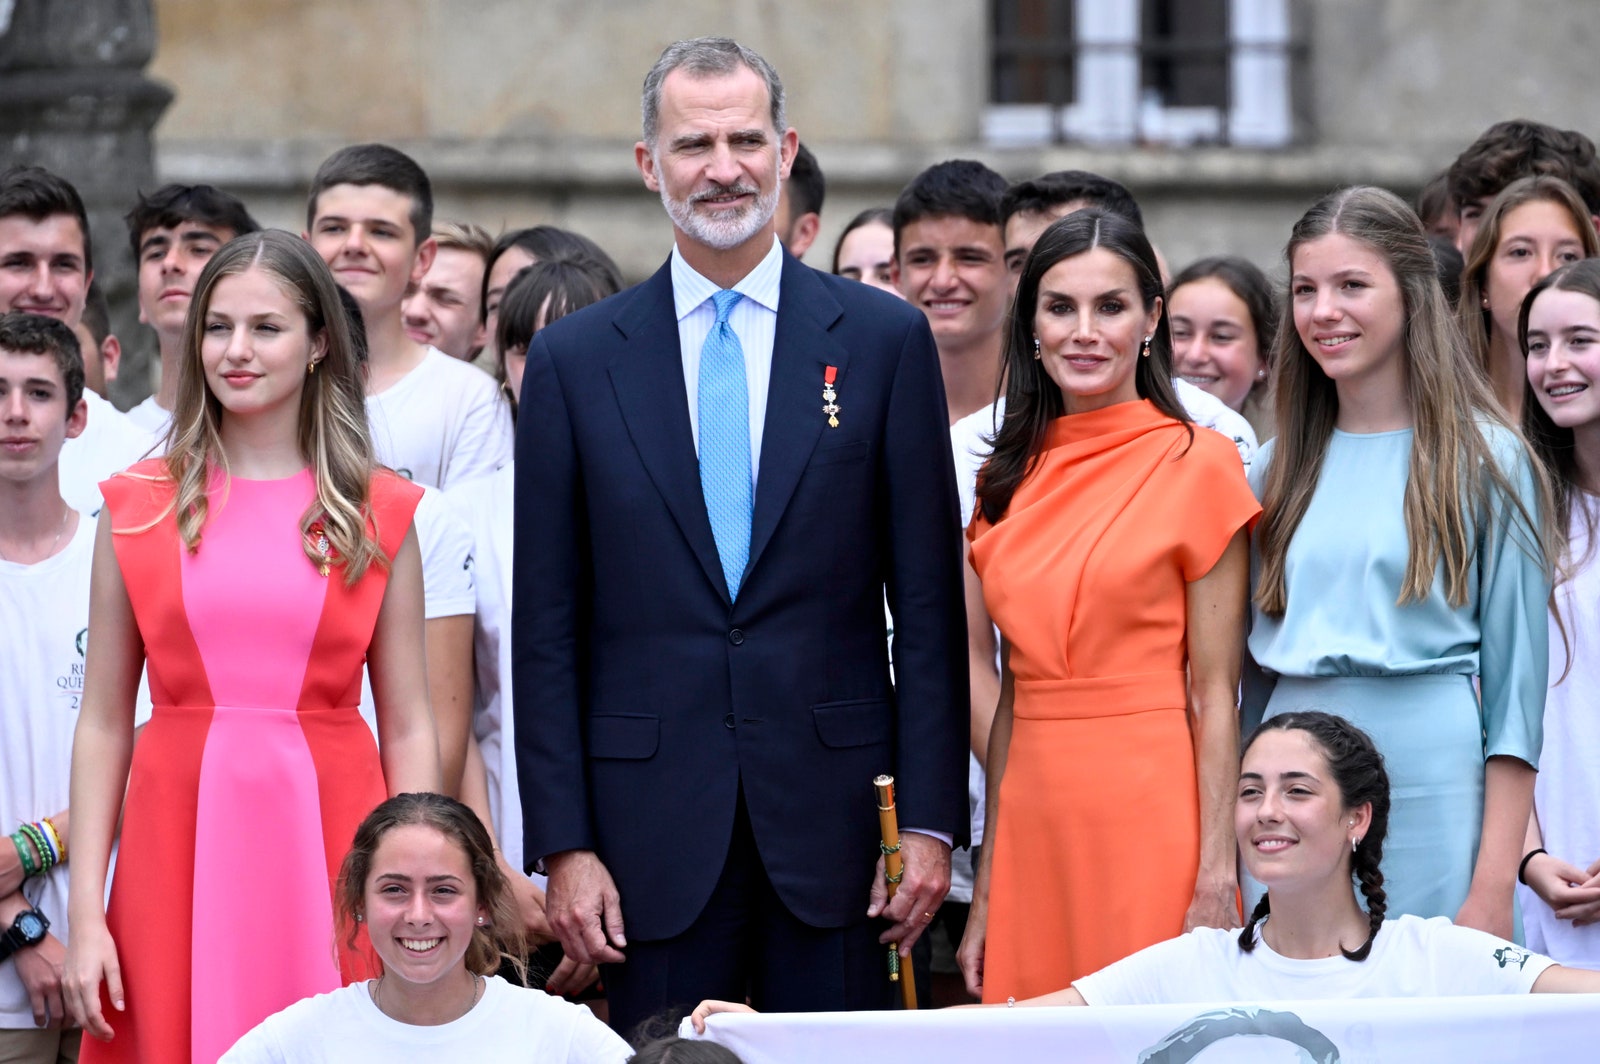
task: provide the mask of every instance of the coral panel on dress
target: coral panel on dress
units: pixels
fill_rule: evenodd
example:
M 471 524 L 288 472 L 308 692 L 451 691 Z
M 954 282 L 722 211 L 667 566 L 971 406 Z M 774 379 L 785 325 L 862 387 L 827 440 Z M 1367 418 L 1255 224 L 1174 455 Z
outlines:
M 103 484 L 116 554 L 145 648 L 155 711 L 135 747 L 108 920 L 123 970 L 127 1010 L 105 1012 L 117 1036 L 108 1045 L 85 1040 L 83 1061 L 214 1061 L 253 1025 L 295 1001 L 372 973 L 370 950 L 335 944 L 331 887 L 358 822 L 387 795 L 375 744 L 357 709 L 361 674 L 387 584 L 387 565 L 375 564 L 351 587 L 336 564 L 325 578 L 304 552 L 299 522 L 315 496 L 310 471 L 279 480 L 218 479 L 209 495 L 209 514 L 196 552 L 183 547 L 171 508 L 173 490 L 160 462 L 146 462 Z M 372 483 L 372 519 L 384 556 L 392 559 L 408 529 L 420 490 L 386 472 Z

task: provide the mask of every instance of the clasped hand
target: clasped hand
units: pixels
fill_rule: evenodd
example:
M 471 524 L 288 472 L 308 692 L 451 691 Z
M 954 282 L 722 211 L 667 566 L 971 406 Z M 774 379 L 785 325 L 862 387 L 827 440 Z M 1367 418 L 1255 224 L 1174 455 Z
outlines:
M 1578 928 L 1600 922 L 1600 859 L 1584 870 L 1550 854 L 1543 852 L 1529 861 L 1525 870 L 1526 884 L 1549 905 L 1558 919 L 1570 921 Z

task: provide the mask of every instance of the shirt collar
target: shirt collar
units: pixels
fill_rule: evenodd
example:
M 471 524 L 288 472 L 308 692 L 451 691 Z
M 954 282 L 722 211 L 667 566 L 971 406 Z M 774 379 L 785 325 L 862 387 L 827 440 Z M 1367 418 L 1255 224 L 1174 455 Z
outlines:
M 756 267 L 734 285 L 732 290 L 740 292 L 744 297 L 775 313 L 778 307 L 783 255 L 782 245 L 774 235 L 772 248 Z M 721 290 L 719 286 L 694 270 L 682 256 L 675 242 L 671 255 L 670 266 L 676 316 L 679 321 L 710 299 L 712 295 Z

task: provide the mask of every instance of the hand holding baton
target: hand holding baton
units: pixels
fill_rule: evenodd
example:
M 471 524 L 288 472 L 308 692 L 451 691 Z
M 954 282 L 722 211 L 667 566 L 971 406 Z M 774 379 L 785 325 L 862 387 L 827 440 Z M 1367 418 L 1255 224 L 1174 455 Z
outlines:
M 901 848 L 894 794 L 894 781 L 891 775 L 879 775 L 874 779 L 882 840 L 879 847 L 883 856 L 888 898 L 891 902 L 896 893 L 904 871 L 900 852 Z M 905 1008 L 913 1011 L 918 1007 L 914 976 L 909 957 L 902 963 L 897 944 L 891 944 L 888 959 L 889 980 L 900 984 Z

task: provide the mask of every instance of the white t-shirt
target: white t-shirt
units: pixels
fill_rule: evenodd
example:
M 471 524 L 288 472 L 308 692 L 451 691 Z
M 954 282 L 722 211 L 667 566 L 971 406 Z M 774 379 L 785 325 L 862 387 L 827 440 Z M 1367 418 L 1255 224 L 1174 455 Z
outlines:
M 1587 560 L 1584 566 L 1554 590 L 1563 631 L 1549 614 L 1549 682 L 1543 718 L 1543 743 L 1535 789 L 1535 807 L 1546 851 L 1582 870 L 1600 858 L 1600 543 L 1590 552 L 1583 507 L 1593 521 L 1600 525 L 1600 499 L 1576 491 L 1569 526 L 1570 557 Z M 1527 945 L 1569 966 L 1600 970 L 1600 924 L 1579 925 L 1557 918 L 1550 906 L 1524 885 L 1516 889 L 1521 904 Z
M 160 439 L 141 428 L 98 394 L 86 389 L 83 396 L 88 406 L 88 419 L 84 430 L 79 436 L 65 441 L 59 458 L 58 473 L 61 494 L 71 507 L 92 518 L 104 504 L 98 486 L 100 482 L 121 471 L 154 452 Z
M 408 374 L 382 392 L 366 397 L 366 408 L 378 459 L 415 483 L 443 489 L 493 472 L 512 458 L 513 437 L 509 406 L 501 396 L 494 380 L 483 372 L 430 346 L 423 360 Z
M 223 1055 L 219 1064 L 442 1064 L 449 1062 L 536 1061 L 551 1064 L 623 1064 L 633 1055 L 630 1047 L 586 1008 L 534 990 L 514 987 L 496 975 L 486 979 L 482 1000 L 461 1018 L 438 1026 L 411 1026 L 385 1016 L 372 1001 L 368 982 L 360 982 L 300 1001 L 263 1021 Z
M 471 615 L 475 608 L 474 583 L 474 546 L 472 533 L 445 494 L 434 488 L 425 486 L 412 519 L 421 555 L 424 585 L 424 620 Z M 377 735 L 375 708 L 369 674 L 364 668 L 360 709 L 363 717 Z
M 1231 440 L 1239 452 L 1244 467 L 1248 470 L 1258 447 L 1258 442 L 1253 429 L 1243 415 L 1228 407 L 1222 400 L 1178 377 L 1173 377 L 1172 382 L 1179 400 L 1194 423 L 1220 433 Z
M 156 438 L 164 438 L 172 419 L 172 412 L 160 406 L 153 394 L 126 412 L 126 416 L 136 425 Z
M 471 525 L 475 544 L 476 593 L 474 730 L 487 770 L 490 810 L 500 848 L 513 868 L 524 869 L 523 824 L 514 747 L 510 636 L 513 521 L 515 465 L 513 461 L 492 475 L 460 486 L 448 494 Z
M 991 450 L 988 442 L 999 429 L 1005 406 L 1003 396 L 995 403 L 961 419 L 951 426 L 950 432 L 961 510 L 961 525 L 963 529 L 970 523 L 975 505 L 976 476 Z M 986 774 L 973 753 L 969 749 L 968 786 L 971 837 L 974 846 L 981 843 L 986 821 Z M 969 858 L 965 861 L 952 860 L 950 899 L 960 902 L 971 902 L 976 871 Z M 996 629 L 995 642 L 999 647 L 999 635 Z M 996 670 L 1000 666 L 997 649 Z
M 1356 963 L 1341 956 L 1308 960 L 1287 958 L 1275 953 L 1259 935 L 1253 952 L 1247 954 L 1238 947 L 1238 932 L 1204 927 L 1148 948 L 1072 983 L 1090 1005 L 1166 1004 L 1397 997 L 1458 996 L 1527 993 L 1552 960 L 1475 929 L 1454 926 L 1446 917 L 1423 918 L 1404 914 L 1384 921 L 1367 959 Z
M 0 726 L 0 832 L 11 833 L 21 821 L 34 822 L 68 807 L 71 747 L 82 694 L 89 608 L 90 574 L 97 524 L 81 514 L 77 531 L 62 551 L 31 566 L 0 560 Z M 68 864 L 27 882 L 24 893 L 49 919 L 53 936 L 67 941 Z M 0 1029 L 34 1028 L 28 996 L 11 961 L 0 963 Z

